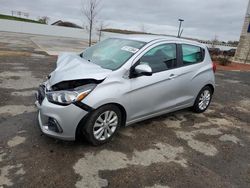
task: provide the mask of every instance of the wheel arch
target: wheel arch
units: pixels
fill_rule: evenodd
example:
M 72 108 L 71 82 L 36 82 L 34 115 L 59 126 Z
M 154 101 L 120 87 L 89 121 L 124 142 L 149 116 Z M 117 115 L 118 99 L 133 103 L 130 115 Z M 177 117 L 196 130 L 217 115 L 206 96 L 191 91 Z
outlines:
M 75 139 L 77 140 L 82 137 L 81 130 L 85 123 L 88 119 L 92 112 L 91 110 L 87 115 L 82 118 L 78 124 L 75 132 Z M 107 103 L 102 105 L 97 108 L 98 109 L 104 106 L 109 105 L 114 105 L 118 107 L 121 111 L 122 115 L 122 125 L 120 126 L 124 127 L 126 124 L 127 117 L 127 113 L 125 109 L 121 104 L 117 103 Z
M 208 84 L 206 85 L 201 89 L 203 89 L 205 87 L 210 87 L 211 91 L 212 89 L 212 95 L 214 93 L 214 89 L 215 89 L 213 85 L 212 84 Z
M 209 83 L 205 85 L 201 88 L 200 89 L 197 94 L 193 102 L 193 106 L 200 92 L 203 88 L 208 87 L 212 90 L 212 94 L 213 94 L 215 89 L 213 85 L 214 84 Z
M 127 113 L 125 109 L 121 104 L 117 103 L 107 103 L 110 104 L 117 106 L 121 111 L 122 115 L 122 126 L 124 127 L 126 124 L 127 117 Z

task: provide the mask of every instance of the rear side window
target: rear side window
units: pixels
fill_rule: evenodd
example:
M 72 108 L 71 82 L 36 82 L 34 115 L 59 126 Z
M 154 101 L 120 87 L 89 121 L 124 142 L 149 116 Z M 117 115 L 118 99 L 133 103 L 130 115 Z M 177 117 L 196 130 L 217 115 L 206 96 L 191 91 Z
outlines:
M 197 46 L 192 45 L 182 44 L 182 52 L 183 56 L 182 58 L 184 67 L 186 65 L 191 65 L 197 63 L 202 62 L 204 58 L 204 50 L 201 48 Z

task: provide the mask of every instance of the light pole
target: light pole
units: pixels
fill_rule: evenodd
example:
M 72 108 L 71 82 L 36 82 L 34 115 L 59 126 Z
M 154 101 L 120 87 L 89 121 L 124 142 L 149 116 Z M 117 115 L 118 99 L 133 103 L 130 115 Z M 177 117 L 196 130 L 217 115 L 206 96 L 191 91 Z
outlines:
M 179 26 L 178 33 L 177 37 L 180 38 L 182 31 L 181 30 L 182 22 L 185 20 L 182 19 L 177 20 L 179 21 Z

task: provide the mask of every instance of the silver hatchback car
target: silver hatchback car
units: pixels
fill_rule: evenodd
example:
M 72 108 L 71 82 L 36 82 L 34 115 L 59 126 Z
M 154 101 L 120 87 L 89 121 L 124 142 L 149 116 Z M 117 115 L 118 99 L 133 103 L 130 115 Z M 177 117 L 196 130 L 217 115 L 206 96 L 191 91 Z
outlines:
M 129 36 L 118 38 L 112 38 L 102 41 L 78 54 L 63 54 L 58 57 L 57 64 L 57 68 L 48 76 L 48 80 L 39 86 L 36 104 L 39 110 L 38 115 L 39 124 L 41 129 L 44 134 L 61 139 L 68 140 L 74 140 L 79 136 L 85 137 L 88 141 L 94 145 L 98 145 L 108 142 L 115 134 L 120 126 L 127 125 L 170 112 L 190 107 L 196 112 L 203 112 L 208 108 L 214 91 L 215 81 L 214 73 L 216 67 L 212 62 L 206 46 L 197 42 L 174 38 L 157 36 L 143 35 L 127 35 Z

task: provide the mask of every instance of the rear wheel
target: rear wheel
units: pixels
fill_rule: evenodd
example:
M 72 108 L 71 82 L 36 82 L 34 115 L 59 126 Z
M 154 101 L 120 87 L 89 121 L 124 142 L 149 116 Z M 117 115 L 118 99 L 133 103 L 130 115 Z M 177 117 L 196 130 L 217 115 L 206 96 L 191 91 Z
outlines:
M 96 145 L 100 145 L 105 143 L 112 139 L 112 138 L 116 133 L 121 124 L 122 115 L 120 110 L 117 106 L 113 105 L 106 105 L 99 108 L 93 112 L 87 120 L 85 125 L 83 127 L 83 133 L 85 137 L 91 144 Z
M 193 111 L 199 113 L 201 113 L 205 111 L 208 107 L 211 101 L 212 97 L 212 90 L 209 86 L 205 86 L 199 93 L 196 99 L 193 107 Z

